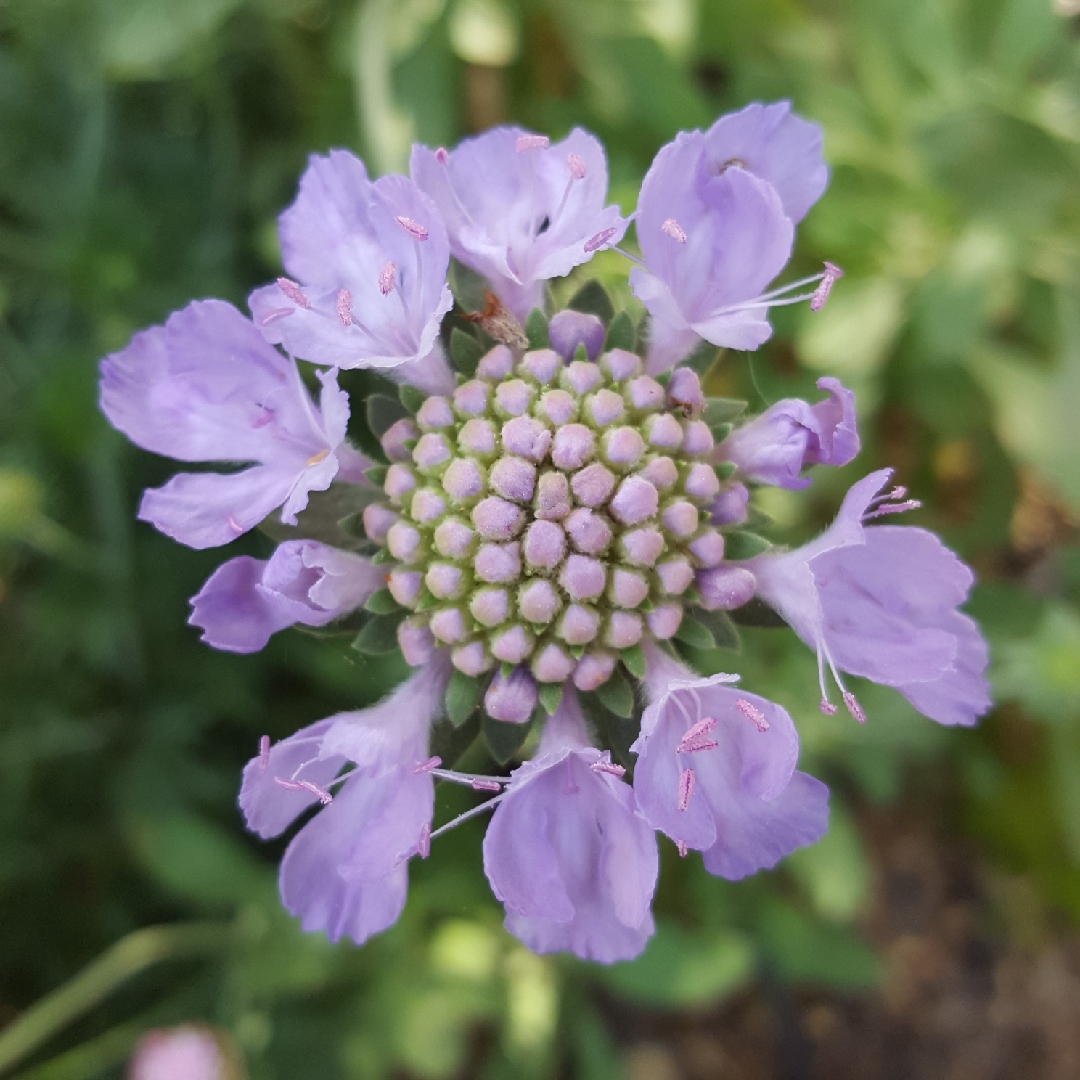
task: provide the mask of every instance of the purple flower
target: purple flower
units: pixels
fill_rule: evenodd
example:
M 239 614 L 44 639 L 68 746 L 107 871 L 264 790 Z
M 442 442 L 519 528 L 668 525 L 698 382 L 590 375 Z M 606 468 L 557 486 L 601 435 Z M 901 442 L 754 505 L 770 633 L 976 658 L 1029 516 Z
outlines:
M 721 674 L 700 680 L 653 645 L 647 645 L 646 688 L 651 703 L 643 714 L 640 736 L 631 749 L 639 753 L 633 785 L 640 809 L 651 824 L 674 840 L 684 854 L 687 848 L 702 850 L 704 865 L 710 872 L 734 880 L 770 866 L 796 848 L 814 842 L 826 831 L 828 818 L 828 789 L 816 779 L 794 769 L 798 755 L 798 737 L 789 714 L 775 703 L 727 685 L 739 677 Z
M 800 399 L 785 399 L 774 404 L 765 412 L 735 430 L 717 449 L 717 460 L 733 462 L 742 476 L 753 482 L 796 490 L 807 487 L 811 480 L 800 475 L 803 468 L 815 464 L 842 466 L 854 459 L 860 448 L 854 409 L 854 394 L 834 378 L 824 377 L 817 381 L 818 388 L 829 392 L 829 398 L 812 406 Z
M 633 790 L 620 779 L 623 770 L 587 743 L 584 723 L 574 690 L 566 687 L 558 711 L 547 721 L 537 757 L 515 770 L 508 788 L 501 796 L 483 843 L 484 867 L 494 893 L 507 907 L 506 928 L 536 953 L 570 950 L 580 957 L 609 963 L 638 956 L 655 929 L 649 908 L 659 869 L 654 831 L 636 811 Z
M 241 653 L 254 653 L 264 648 L 272 634 L 296 623 L 319 627 L 363 605 L 384 583 L 384 572 L 357 555 L 332 548 L 311 539 L 280 543 L 268 561 L 245 556 L 236 557 L 218 568 L 191 602 L 193 610 L 188 622 L 204 631 L 202 640 L 216 648 Z
M 889 503 L 906 495 L 903 488 L 878 496 L 892 474 L 887 468 L 866 477 L 851 487 L 832 526 L 816 540 L 789 553 L 760 555 L 744 564 L 758 579 L 757 594 L 780 613 L 818 657 L 823 711 L 833 713 L 825 687 L 824 668 L 827 663 L 842 691 L 846 705 L 859 720 L 864 717 L 853 695 L 845 691 L 837 669 L 898 689 L 916 709 L 940 723 L 970 725 L 991 706 L 985 673 L 989 650 L 973 620 L 959 612 L 973 580 L 972 571 L 927 530 L 902 526 L 864 526 L 874 517 L 911 508 L 918 503 Z
M 156 453 L 191 462 L 256 462 L 253 466 L 234 473 L 179 473 L 161 488 L 145 491 L 138 516 L 180 542 L 197 549 L 225 544 L 252 528 L 279 506 L 283 522 L 296 525 L 296 515 L 307 506 L 308 492 L 326 490 L 335 477 L 360 482 L 366 461 L 344 441 L 349 410 L 347 395 L 338 389 L 334 371 L 318 375 L 323 386 L 319 409 L 314 407 L 293 362 L 282 357 L 234 307 L 218 300 L 194 302 L 159 326 L 137 333 L 125 349 L 102 360 L 100 406 L 112 424 L 139 446 Z
M 566 309 L 555 314 L 549 322 L 548 330 L 552 348 L 568 362 L 572 360 L 579 345 L 584 345 L 589 360 L 595 360 L 602 349 L 605 337 L 605 329 L 603 323 L 596 315 Z
M 248 300 L 256 323 L 268 341 L 282 345 L 292 354 L 316 363 L 343 368 L 393 368 L 404 363 L 423 361 L 433 350 L 441 319 L 453 302 L 446 280 L 450 248 L 445 227 L 432 201 L 408 178 L 390 175 L 369 182 L 363 162 L 347 151 L 335 150 L 325 157 L 313 155 L 301 180 L 297 199 L 278 219 L 283 264 L 290 277 L 254 291 Z
M 787 102 L 767 106 L 757 104 L 719 119 L 707 132 L 683 132 L 659 151 L 642 184 L 635 227 L 646 267 L 632 269 L 630 285 L 652 315 L 648 370 L 652 375 L 671 367 L 703 338 L 717 345 L 742 350 L 757 349 L 771 334 L 766 311 L 786 289 L 762 296 L 765 286 L 780 272 L 790 256 L 795 224 L 824 189 L 828 174 L 820 158 L 820 131 L 790 114 Z
M 316 801 L 323 807 L 293 838 L 282 860 L 279 883 L 283 903 L 307 931 L 323 930 L 332 941 L 346 935 L 358 944 L 393 924 L 404 906 L 407 888 L 407 860 L 416 853 L 427 856 L 434 794 L 431 771 L 425 766 L 429 725 L 439 710 L 449 677 L 449 660 L 441 653 L 376 706 L 319 721 L 271 747 L 266 739 L 259 755 L 246 765 L 239 802 L 249 828 L 265 839 L 277 836 Z M 343 780 L 336 794 L 329 789 Z M 351 763 L 355 769 L 338 775 Z
M 212 1031 L 200 1025 L 183 1025 L 171 1028 L 150 1030 L 141 1038 L 134 1051 L 128 1066 L 127 1080 L 226 1080 L 231 1074 L 221 1049 Z
M 543 282 L 567 274 L 600 247 L 619 242 L 628 224 L 616 206 L 604 206 L 607 190 L 607 166 L 600 141 L 577 127 L 562 142 L 549 146 L 546 137 L 530 135 L 519 128 L 499 127 L 462 142 L 451 153 L 414 144 L 410 164 L 411 177 L 434 201 L 447 224 L 453 256 L 488 278 L 500 299 L 520 319 L 542 304 Z

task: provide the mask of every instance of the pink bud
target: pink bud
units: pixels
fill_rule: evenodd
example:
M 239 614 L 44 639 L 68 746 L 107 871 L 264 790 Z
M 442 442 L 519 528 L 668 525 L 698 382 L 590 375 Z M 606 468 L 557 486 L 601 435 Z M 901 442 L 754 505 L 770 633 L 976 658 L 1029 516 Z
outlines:
M 515 379 L 498 383 L 495 393 L 496 410 L 511 417 L 516 417 L 525 414 L 529 408 L 533 391 L 525 381 L 518 379 Z
M 560 428 L 555 434 L 551 452 L 553 462 L 559 469 L 570 470 L 579 469 L 592 458 L 594 451 L 594 436 L 590 429 L 580 424 L 569 424 Z
M 565 552 L 566 538 L 562 528 L 557 523 L 545 520 L 536 520 L 530 525 L 525 537 L 523 549 L 526 562 L 529 566 L 552 571 L 561 561 Z
M 687 473 L 683 486 L 684 491 L 690 496 L 694 498 L 710 501 L 714 500 L 720 491 L 720 484 L 713 467 L 703 462 L 694 462 Z
M 484 413 L 487 407 L 489 388 L 486 383 L 478 379 L 474 379 L 462 384 L 454 390 L 453 400 L 454 406 L 458 412 L 467 416 L 476 416 Z
M 610 600 L 619 607 L 629 609 L 637 608 L 647 597 L 649 589 L 647 582 L 643 574 L 617 567 L 613 571 L 611 588 L 609 592 Z
M 514 364 L 513 354 L 506 344 L 498 344 L 482 357 L 478 363 L 477 370 L 477 378 L 491 380 L 497 382 L 507 378 L 512 371 Z
M 742 483 L 736 483 L 722 490 L 710 508 L 712 522 L 717 525 L 741 524 L 746 521 L 748 514 L 749 491 Z
M 416 416 L 417 421 L 424 429 L 435 429 L 453 426 L 454 416 L 450 401 L 444 397 L 438 396 L 430 396 L 423 402 Z
M 442 488 L 455 500 L 466 500 L 479 496 L 484 491 L 484 478 L 480 467 L 473 460 L 466 458 L 455 458 L 447 468 L 442 477 Z
M 583 645 L 594 639 L 599 629 L 599 617 L 593 609 L 576 604 L 571 604 L 566 610 L 560 622 L 558 630 L 559 635 L 570 645 Z
M 702 606 L 707 610 L 731 610 L 746 604 L 753 596 L 756 589 L 756 579 L 750 571 L 742 567 L 722 566 L 717 568 L 699 571 L 697 575 L 697 587 L 702 599 Z
M 640 411 L 651 411 L 663 407 L 665 396 L 664 388 L 654 379 L 648 376 L 640 376 L 629 383 L 627 390 L 633 408 Z
M 521 617 L 534 624 L 547 624 L 555 617 L 561 606 L 561 602 L 553 586 L 547 581 L 540 580 L 531 582 L 520 590 L 518 597 L 518 610 Z
M 526 502 L 532 499 L 535 486 L 536 467 L 522 458 L 508 456 L 500 459 L 492 466 L 489 476 L 490 485 L 496 493 L 506 499 L 518 502 Z
M 616 479 L 606 467 L 598 463 L 594 463 L 573 474 L 570 484 L 577 502 L 585 506 L 594 508 L 603 505 L 607 500 L 615 486 Z
M 675 417 L 667 412 L 651 416 L 645 422 L 645 435 L 650 445 L 664 449 L 677 449 L 682 445 L 684 436 L 683 428 Z
M 494 627 L 505 621 L 509 613 L 509 597 L 505 589 L 484 589 L 476 594 L 471 601 L 469 609 L 471 614 L 478 622 L 487 627 Z
M 622 418 L 624 411 L 624 402 L 621 395 L 612 390 L 605 388 L 600 390 L 586 400 L 586 408 L 594 423 L 600 428 L 609 425 Z
M 613 517 L 622 524 L 629 526 L 639 523 L 656 514 L 659 503 L 659 497 L 656 489 L 647 481 L 638 476 L 630 476 L 623 480 L 611 501 L 609 509 Z
M 403 502 L 405 496 L 416 487 L 416 480 L 409 467 L 401 463 L 390 464 L 384 484 L 384 492 L 392 501 L 399 504 Z
M 666 490 L 674 486 L 678 479 L 678 470 L 673 460 L 665 455 L 654 459 L 641 469 L 638 475 L 647 480 L 660 491 Z
M 519 625 L 515 625 L 495 637 L 491 643 L 491 650 L 495 658 L 503 662 L 517 664 L 522 662 L 531 654 L 535 640 L 532 634 Z
M 435 612 L 431 617 L 429 625 L 433 636 L 439 641 L 445 644 L 453 644 L 462 640 L 466 635 L 463 614 L 456 608 L 446 608 Z
M 404 522 L 399 520 L 387 531 L 387 545 L 394 558 L 404 562 L 410 562 L 420 557 L 421 537 L 417 530 Z
M 455 559 L 460 558 L 467 554 L 475 536 L 475 532 L 459 519 L 451 518 L 441 523 L 435 530 L 433 537 L 434 545 L 439 554 L 447 558 Z
M 670 408 L 681 413 L 686 419 L 698 418 L 704 408 L 705 400 L 698 375 L 691 368 L 679 367 L 674 370 L 668 385 L 667 395 Z
M 688 546 L 689 551 L 693 554 L 702 567 L 709 568 L 719 566 L 723 558 L 724 552 L 724 538 L 717 530 L 709 529 L 693 540 Z
M 395 601 L 404 607 L 411 608 L 417 599 L 421 587 L 422 577 L 420 571 L 407 571 L 395 568 L 389 575 L 387 581 L 387 586 Z
M 493 584 L 502 584 L 516 581 L 520 574 L 520 549 L 517 541 L 507 544 L 486 544 L 481 547 L 474 560 L 474 569 L 477 577 L 482 581 Z
M 416 492 L 413 496 L 410 507 L 411 516 L 417 522 L 426 524 L 438 519 L 446 510 L 445 502 L 436 491 L 429 488 L 425 488 Z
M 609 679 L 614 670 L 616 659 L 611 653 L 603 652 L 589 652 L 584 655 L 578 663 L 574 671 L 573 680 L 576 687 L 583 692 L 588 692 L 596 689 Z
M 577 407 L 575 398 L 566 391 L 558 389 L 552 389 L 543 394 L 539 403 L 539 410 L 554 425 L 561 426 L 570 422 L 576 413 Z
M 611 541 L 612 531 L 606 519 L 586 508 L 579 508 L 574 510 L 564 522 L 564 526 L 575 548 L 585 554 L 596 555 L 603 551 Z
M 397 515 L 388 507 L 382 504 L 372 503 L 363 509 L 362 518 L 365 535 L 371 540 L 379 543 L 383 542 L 389 529 L 398 519 Z
M 471 517 L 474 525 L 483 538 L 493 540 L 508 540 L 517 534 L 524 524 L 525 516 L 519 507 L 501 498 L 492 496 L 483 500 L 473 509 Z
M 604 449 L 608 461 L 617 466 L 630 467 L 637 463 L 645 451 L 645 443 L 638 431 L 630 427 L 620 427 L 606 433 L 604 437 Z
M 417 467 L 423 470 L 435 469 L 439 466 L 450 460 L 451 452 L 444 435 L 430 432 L 422 435 L 413 451 L 413 460 Z
M 603 563 L 583 555 L 573 554 L 568 557 L 559 577 L 559 584 L 572 600 L 579 601 L 593 599 L 601 595 L 605 587 L 606 575 Z
M 705 421 L 695 420 L 685 424 L 682 448 L 684 454 L 693 455 L 706 454 L 714 448 L 714 441 L 712 433 Z
M 419 432 L 411 419 L 403 417 L 391 425 L 384 433 L 380 439 L 381 446 L 388 459 L 392 462 L 402 462 L 411 460 L 411 451 L 404 445 L 407 440 L 414 440 L 418 438 Z
M 475 677 L 490 669 L 492 662 L 486 652 L 482 642 L 474 640 L 465 645 L 455 648 L 451 654 L 451 663 L 464 674 Z
M 457 440 L 459 449 L 467 453 L 485 456 L 495 453 L 496 438 L 494 426 L 487 420 L 480 418 L 474 418 L 467 421 L 459 430 Z
M 539 478 L 535 509 L 536 516 L 542 520 L 560 521 L 568 515 L 571 509 L 569 485 L 566 475 L 560 472 L 543 472 Z
M 646 614 L 646 621 L 652 635 L 659 640 L 667 640 L 674 636 L 680 626 L 683 616 L 683 607 L 678 604 L 657 605 L 653 611 Z
M 698 529 L 698 512 L 696 507 L 691 503 L 685 500 L 677 500 L 666 507 L 661 514 L 662 523 L 669 533 L 679 538 L 686 538 L 692 536 Z
M 616 348 L 607 352 L 602 358 L 601 367 L 608 372 L 614 381 L 621 381 L 639 373 L 642 365 L 640 357 L 636 354 L 627 350 Z
M 611 614 L 605 637 L 605 643 L 615 649 L 625 649 L 636 645 L 641 639 L 643 632 L 643 625 L 641 617 L 633 613 L 622 611 L 616 611 Z
M 436 647 L 435 641 L 428 626 L 426 617 L 405 619 L 398 627 L 397 632 L 398 645 L 408 666 L 420 666 L 427 663 L 435 653 Z
M 525 353 L 519 366 L 519 371 L 530 376 L 542 385 L 546 385 L 553 381 L 562 366 L 562 358 L 552 349 L 546 348 L 530 351 Z
M 144 1035 L 136 1047 L 128 1067 L 128 1077 L 132 1080 L 225 1080 L 227 1066 L 224 1056 L 212 1032 L 203 1026 L 185 1025 L 168 1029 L 153 1030 Z
M 518 666 L 505 678 L 501 672 L 497 672 L 486 692 L 484 705 L 488 715 L 497 720 L 515 723 L 524 723 L 530 718 L 538 700 L 538 695 L 535 681 L 524 667 Z
M 564 381 L 577 396 L 584 396 L 602 381 L 602 373 L 594 363 L 583 361 L 573 361 L 566 367 L 563 377 Z
M 430 592 L 437 598 L 442 599 L 451 598 L 460 592 L 463 578 L 462 570 L 457 566 L 446 564 L 436 563 L 428 567 L 424 580 Z
M 657 565 L 656 570 L 657 575 L 665 592 L 670 595 L 681 595 L 690 585 L 694 580 L 694 571 L 687 559 L 681 556 Z
M 533 659 L 531 666 L 532 672 L 538 681 L 548 683 L 556 683 L 565 681 L 575 669 L 575 661 L 557 644 L 550 642 Z
M 504 423 L 501 430 L 503 447 L 507 452 L 519 455 L 535 462 L 544 461 L 552 442 L 552 432 L 540 421 L 530 416 L 521 416 Z
M 632 531 L 624 534 L 620 540 L 620 548 L 629 562 L 639 566 L 652 566 L 663 551 L 665 546 L 665 541 L 663 536 L 657 529 L 649 527 Z

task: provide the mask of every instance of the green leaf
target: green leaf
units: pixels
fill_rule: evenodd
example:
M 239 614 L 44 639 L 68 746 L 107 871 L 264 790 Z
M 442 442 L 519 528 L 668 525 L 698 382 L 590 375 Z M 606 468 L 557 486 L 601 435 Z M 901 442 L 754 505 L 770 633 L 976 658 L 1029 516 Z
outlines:
M 484 352 L 482 344 L 474 337 L 459 328 L 455 327 L 451 330 L 449 347 L 450 359 L 455 369 L 467 377 L 475 375 L 478 363 Z
M 554 714 L 561 701 L 563 694 L 563 683 L 541 683 L 538 690 L 540 703 L 548 715 Z
M 399 420 L 405 418 L 408 414 L 402 402 L 387 395 L 379 394 L 373 394 L 367 398 L 365 408 L 368 425 L 375 436 L 380 439 L 392 425 Z
M 737 399 L 714 397 L 707 397 L 702 417 L 708 425 L 731 422 L 740 417 L 748 407 L 748 401 Z
M 617 666 L 609 679 L 596 690 L 596 694 L 605 707 L 616 715 L 625 718 L 630 718 L 634 711 L 634 696 L 632 688 Z
M 725 545 L 725 558 L 729 560 L 743 560 L 752 558 L 769 550 L 772 545 L 764 538 L 754 533 L 741 530 L 732 530 L 724 533 Z
M 364 470 L 365 477 L 375 486 L 380 487 L 384 484 L 388 471 L 388 465 L 374 465 Z
M 695 608 L 693 612 L 693 619 L 708 630 L 716 646 L 739 652 L 741 643 L 738 630 L 728 613 L 722 610 L 710 611 L 700 608 Z
M 397 627 L 405 616 L 405 611 L 394 614 L 373 616 L 352 642 L 352 648 L 358 652 L 367 655 L 384 655 L 397 651 L 398 647 L 397 634 Z
M 423 391 L 412 385 L 407 383 L 403 383 L 399 385 L 398 392 L 401 403 L 409 414 L 415 415 L 428 397 Z
M 395 561 L 388 548 L 381 548 L 376 554 L 372 556 L 371 561 L 372 565 L 380 565 L 394 562 Z
M 535 711 L 528 721 L 519 724 L 494 720 L 484 712 L 481 721 L 481 728 L 489 750 L 493 758 L 501 765 L 506 764 L 524 744 L 536 715 Z
M 393 613 L 402 609 L 389 590 L 385 588 L 376 592 L 370 596 L 364 606 L 366 611 L 376 615 L 385 615 Z
M 486 679 L 469 676 L 455 669 L 452 674 L 446 691 L 445 702 L 447 718 L 454 727 L 460 727 L 475 712 L 485 686 Z
M 714 466 L 714 471 L 721 483 L 726 482 L 735 472 L 737 467 L 733 462 L 725 461 Z
M 606 326 L 610 323 L 614 315 L 614 309 L 611 299 L 602 284 L 597 279 L 590 279 L 581 286 L 566 306 L 572 310 L 597 315 Z
M 614 316 L 609 325 L 603 347 L 607 350 L 618 348 L 633 352 L 636 345 L 636 336 L 634 324 L 628 312 L 622 310 Z
M 741 607 L 733 610 L 728 613 L 733 622 L 742 626 L 762 628 L 785 628 L 789 625 L 777 612 L 762 601 L 755 597 Z
M 640 645 L 635 645 L 630 648 L 621 650 L 621 658 L 624 665 L 630 673 L 638 679 L 644 679 L 646 670 L 644 653 Z
M 485 294 L 490 286 L 483 276 L 452 257 L 448 268 L 447 282 L 460 309 L 467 312 L 482 310 L 485 305 Z
M 548 330 L 548 320 L 539 308 L 533 308 L 527 316 L 524 329 L 529 342 L 529 350 L 536 350 L 550 347 L 550 340 Z
M 686 613 L 675 635 L 677 640 L 695 649 L 704 650 L 714 648 L 716 644 L 711 633 L 707 627 Z

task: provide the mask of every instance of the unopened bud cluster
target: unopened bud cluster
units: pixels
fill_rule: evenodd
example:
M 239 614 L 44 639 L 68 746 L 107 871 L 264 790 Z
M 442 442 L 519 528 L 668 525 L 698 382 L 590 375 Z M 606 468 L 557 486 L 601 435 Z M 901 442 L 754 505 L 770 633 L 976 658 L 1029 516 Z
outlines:
M 459 383 L 452 397 L 427 397 L 413 419 L 399 420 L 382 438 L 390 463 L 383 486 L 387 502 L 369 506 L 363 515 L 367 535 L 387 548 L 393 560 L 387 584 L 396 601 L 414 613 L 401 624 L 398 637 L 407 660 L 417 664 L 435 643 L 450 646 L 453 665 L 473 677 L 500 665 L 526 665 L 539 683 L 560 683 L 571 677 L 580 690 L 593 690 L 608 680 L 622 650 L 633 648 L 647 635 L 663 641 L 676 633 L 698 569 L 715 567 L 723 560 L 724 538 L 709 524 L 708 509 L 721 487 L 710 460 L 715 440 L 701 416 L 704 400 L 696 374 L 679 368 L 666 387 L 644 373 L 640 357 L 622 349 L 607 351 L 596 362 L 564 360 L 550 348 L 526 352 L 517 363 L 509 347 L 498 345 L 480 360 L 475 378 Z

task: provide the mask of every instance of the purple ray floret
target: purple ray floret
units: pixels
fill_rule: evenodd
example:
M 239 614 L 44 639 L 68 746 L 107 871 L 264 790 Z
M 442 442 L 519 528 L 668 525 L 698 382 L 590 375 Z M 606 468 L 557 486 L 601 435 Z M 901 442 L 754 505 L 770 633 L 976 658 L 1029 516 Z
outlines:
M 193 610 L 188 622 L 204 631 L 202 640 L 218 649 L 248 654 L 263 649 L 273 633 L 295 624 L 321 626 L 363 605 L 384 583 L 384 573 L 359 556 L 307 539 L 281 543 L 268 561 L 242 555 L 227 562 L 214 572 L 191 602 Z
M 322 930 L 332 941 L 346 935 L 358 944 L 394 923 L 404 906 L 407 888 L 407 861 L 413 854 L 427 855 L 434 795 L 432 774 L 421 767 L 427 756 L 428 728 L 439 707 L 450 674 L 446 657 L 439 657 L 411 677 L 380 705 L 323 720 L 269 747 L 246 765 L 239 802 L 249 827 L 265 839 L 281 834 L 297 816 L 316 803 L 324 805 L 290 842 L 280 868 L 280 890 L 285 907 L 300 919 L 303 930 Z M 353 764 L 334 793 L 342 769 Z
M 718 458 L 736 465 L 741 476 L 753 482 L 796 490 L 810 486 L 810 478 L 801 476 L 802 468 L 816 464 L 843 466 L 855 458 L 860 447 L 855 418 L 854 394 L 833 377 L 823 377 L 817 381 L 818 388 L 828 392 L 830 397 L 814 406 L 800 399 L 785 399 L 774 404 L 764 413 L 734 431 L 717 449 Z
M 255 322 L 269 342 L 282 345 L 293 355 L 323 365 L 388 369 L 425 359 L 432 351 L 443 315 L 452 307 L 452 297 L 445 281 L 450 252 L 446 230 L 432 201 L 405 176 L 387 176 L 369 182 L 363 162 L 347 151 L 336 150 L 325 156 L 313 155 L 301 180 L 297 199 L 278 219 L 282 259 L 288 277 L 254 291 L 248 300 Z
M 890 505 L 879 493 L 889 481 L 891 469 L 872 473 L 851 487 L 832 526 L 813 542 L 788 553 L 761 555 L 745 564 L 756 576 L 759 596 L 777 610 L 818 655 L 820 671 L 826 666 L 897 688 L 918 711 L 943 724 L 972 725 L 991 705 L 984 672 L 988 662 L 988 648 L 974 621 L 957 610 L 966 598 L 973 579 L 972 571 L 931 533 L 915 526 L 865 525 L 865 521 L 911 504 Z M 858 717 L 861 713 L 850 694 L 844 700 Z M 823 710 L 831 711 L 822 676 Z
M 253 466 L 235 473 L 179 473 L 161 488 L 145 491 L 138 516 L 180 542 L 198 549 L 229 543 L 281 506 L 281 520 L 292 525 L 307 504 L 309 492 L 325 490 L 334 478 L 362 480 L 363 459 L 344 440 L 349 411 L 347 395 L 338 388 L 334 371 L 319 375 L 323 388 L 318 410 L 314 407 L 293 362 L 282 357 L 234 307 L 217 299 L 192 303 L 159 326 L 137 333 L 125 349 L 106 358 L 101 365 L 101 408 L 112 424 L 143 449 L 188 462 L 255 462 Z
M 735 880 L 772 865 L 796 848 L 814 842 L 827 830 L 828 790 L 821 782 L 795 769 L 798 753 L 798 737 L 789 714 L 779 705 L 729 685 L 738 677 L 720 674 L 702 680 L 651 645 L 645 650 L 648 662 L 646 686 L 651 702 L 642 716 L 641 734 L 633 748 L 639 754 L 633 783 L 638 803 L 647 820 L 684 849 L 701 849 L 706 870 Z
M 569 950 L 581 957 L 608 963 L 632 958 L 642 951 L 655 926 L 649 909 L 659 867 L 654 831 L 636 811 L 633 793 L 607 755 L 589 746 L 575 691 L 566 687 L 560 707 L 547 722 L 537 757 L 515 771 L 489 826 L 483 847 L 485 870 L 495 895 L 506 905 L 506 928 L 537 953 Z
M 452 254 L 461 262 L 487 277 L 497 295 L 517 317 L 524 318 L 533 307 L 541 306 L 543 282 L 566 274 L 590 257 L 595 248 L 619 242 L 628 224 L 615 205 L 604 206 L 607 193 L 607 166 L 603 148 L 596 138 L 577 127 L 561 142 L 549 146 L 545 137 L 531 136 L 520 128 L 498 127 L 462 142 L 449 153 L 414 144 L 410 164 L 411 178 L 433 199 L 448 227 Z

